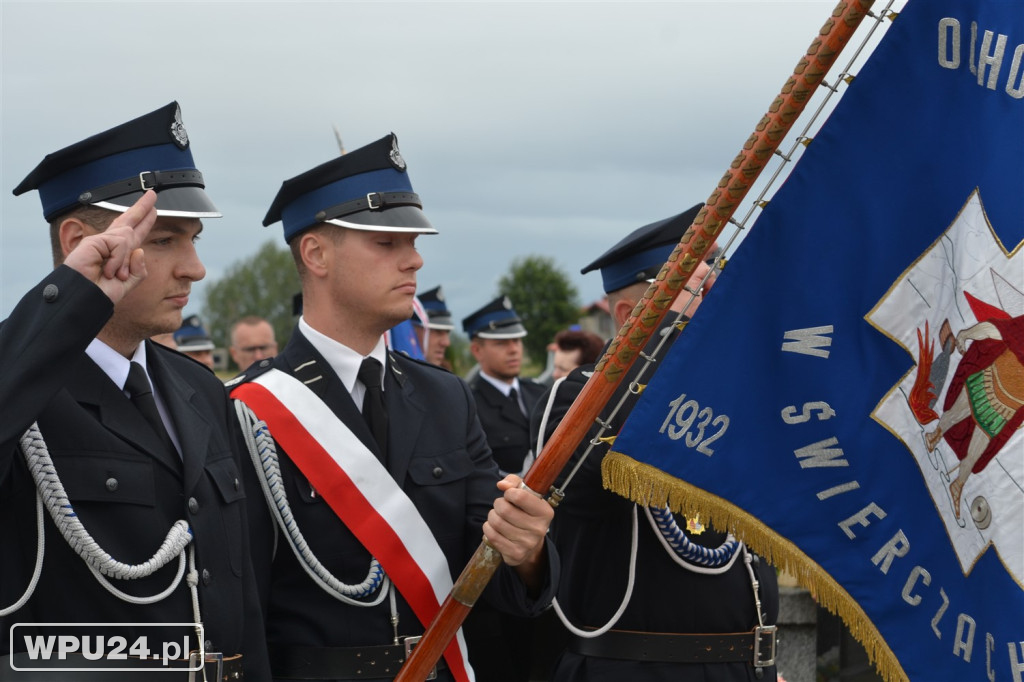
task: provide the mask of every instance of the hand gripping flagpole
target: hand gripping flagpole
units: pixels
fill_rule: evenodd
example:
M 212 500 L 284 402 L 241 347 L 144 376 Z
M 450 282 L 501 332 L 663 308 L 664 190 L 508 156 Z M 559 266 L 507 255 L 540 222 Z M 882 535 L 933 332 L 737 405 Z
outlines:
M 714 242 L 748 192 L 871 7 L 873 0 L 844 0 L 839 2 L 796 68 L 677 245 L 654 281 L 618 332 L 602 359 L 526 476 L 524 485 L 533 491 L 547 491 L 603 409 L 698 264 L 706 258 Z M 395 678 L 395 682 L 421 682 L 425 680 L 501 563 L 501 555 L 485 541 L 480 544 L 422 638 Z

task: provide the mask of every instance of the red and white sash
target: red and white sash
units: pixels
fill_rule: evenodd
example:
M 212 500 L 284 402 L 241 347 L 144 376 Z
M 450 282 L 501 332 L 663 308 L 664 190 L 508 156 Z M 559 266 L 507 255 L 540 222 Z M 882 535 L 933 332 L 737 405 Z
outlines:
M 411 501 L 376 457 L 316 395 L 297 379 L 275 368 L 235 388 L 230 395 L 244 402 L 269 427 L 271 434 L 344 524 L 377 559 L 425 627 L 431 622 L 453 586 L 447 562 L 431 531 Z M 445 659 L 455 678 L 461 682 L 471 682 L 475 679 L 466 656 L 466 646 L 461 630 L 445 650 Z

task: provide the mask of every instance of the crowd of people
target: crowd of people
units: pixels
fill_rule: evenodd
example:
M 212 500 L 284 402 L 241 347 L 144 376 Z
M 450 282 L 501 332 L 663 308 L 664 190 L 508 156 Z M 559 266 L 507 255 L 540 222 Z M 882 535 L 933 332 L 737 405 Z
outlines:
M 302 311 L 283 349 L 266 319 L 250 315 L 231 324 L 229 353 L 241 372 L 225 384 L 211 372 L 213 342 L 198 316 L 183 317 L 192 284 L 206 275 L 195 239 L 219 213 L 196 165 L 178 104 L 171 104 L 51 153 L 15 188 L 15 195 L 37 190 L 49 228 L 54 266 L 0 324 L 0 458 L 0 619 L 8 636 L 0 640 L 0 680 L 393 680 L 482 539 L 503 561 L 432 673 L 438 680 L 526 681 L 774 680 L 774 626 L 779 601 L 774 569 L 724 534 L 669 513 L 675 540 L 714 549 L 724 557 L 719 566 L 698 566 L 664 544 L 666 530 L 636 520 L 650 512 L 603 489 L 599 471 L 603 452 L 592 452 L 558 510 L 522 481 L 604 352 L 604 339 L 568 328 L 553 340 L 554 371 L 550 385 L 522 377 L 524 325 L 508 297 L 497 297 L 461 319 L 478 370 L 467 382 L 444 367 L 454 323 L 441 287 L 420 291 L 416 275 L 423 263 L 415 243 L 438 233 L 423 210 L 394 133 L 286 180 L 269 203 L 264 225 L 280 225 L 301 281 Z M 700 207 L 631 231 L 583 271 L 600 271 L 615 323 L 624 322 Z M 190 624 L 180 655 L 169 661 L 134 654 L 112 661 L 81 653 L 43 665 L 33 655 L 31 637 L 56 624 L 92 624 L 90 633 L 134 643 L 182 640 L 181 624 Z M 411 319 L 423 359 L 397 352 L 385 342 L 388 330 Z M 713 280 L 703 263 L 676 308 L 691 316 Z

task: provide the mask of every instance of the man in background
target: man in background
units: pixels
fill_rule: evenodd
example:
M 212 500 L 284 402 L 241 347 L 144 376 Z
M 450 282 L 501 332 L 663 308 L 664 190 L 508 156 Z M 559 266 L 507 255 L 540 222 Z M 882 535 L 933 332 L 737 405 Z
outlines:
M 479 374 L 469 383 L 478 407 L 480 420 L 495 460 L 502 471 L 522 476 L 534 460 L 530 445 L 529 415 L 545 389 L 534 381 L 520 378 L 523 355 L 522 338 L 528 334 L 507 296 L 499 296 L 464 319 L 463 328 L 470 340 L 470 350 L 479 365 Z
M 528 334 L 508 297 L 499 296 L 464 319 L 462 327 L 471 340 L 470 349 L 479 366 L 479 372 L 470 383 L 481 423 L 496 462 L 503 473 L 514 473 L 523 477 L 535 458 L 530 446 L 529 415 L 545 389 L 534 381 L 520 378 L 523 355 L 523 338 Z M 482 680 L 498 682 L 528 682 L 533 663 L 533 642 L 534 620 L 503 613 L 484 604 L 473 609 L 467 618 L 465 630 L 470 649 L 470 659 Z
M 266 319 L 254 315 L 250 315 L 237 320 L 230 329 L 230 339 L 229 352 L 232 359 L 240 371 L 244 371 L 256 361 L 271 358 L 277 354 L 278 348 L 273 327 Z
M 443 291 L 440 285 L 417 296 L 428 317 L 425 327 L 417 315 L 412 316 L 412 324 L 426 361 L 439 366 L 445 366 L 445 353 L 451 342 L 451 332 L 454 327 L 450 311 L 447 307 Z
M 558 590 L 558 602 L 570 624 L 581 632 L 561 635 L 568 643 L 553 672 L 552 682 L 751 682 L 775 680 L 775 666 L 766 664 L 774 650 L 774 626 L 779 608 L 776 570 L 738 545 L 730 556 L 725 534 L 677 514 L 670 517 L 676 528 L 664 531 L 646 518 L 646 510 L 602 487 L 601 461 L 611 445 L 596 445 L 585 460 L 579 462 L 599 430 L 593 426 L 562 473 L 566 474 L 580 464 L 560 503 L 551 534 L 567 567 Z M 581 271 L 599 270 L 616 328 L 622 327 L 703 205 L 696 205 L 683 213 L 636 229 Z M 642 357 L 629 369 L 597 421 L 610 424 L 603 436 L 617 435 L 639 395 L 628 390 L 641 367 Z M 579 366 L 555 390 L 555 399 L 546 425 L 545 439 L 555 430 L 595 369 L 593 364 Z M 671 310 L 694 315 L 711 280 L 703 278 L 711 268 L 702 261 L 674 302 Z M 711 567 L 694 565 L 671 549 L 686 542 L 716 551 L 726 563 Z M 678 334 L 671 311 L 644 350 L 649 356 L 665 335 Z M 536 410 L 531 421 L 537 434 L 545 410 Z M 586 635 L 611 623 L 607 632 L 594 638 Z M 627 399 L 613 419 L 610 413 L 627 392 Z M 635 563 L 630 557 L 635 545 Z

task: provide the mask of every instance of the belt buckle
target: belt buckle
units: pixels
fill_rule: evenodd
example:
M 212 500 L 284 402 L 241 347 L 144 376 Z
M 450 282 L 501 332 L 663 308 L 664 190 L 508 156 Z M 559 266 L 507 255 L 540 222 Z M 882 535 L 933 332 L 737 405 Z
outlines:
M 775 664 L 776 649 L 776 636 L 777 626 L 772 625 L 768 626 L 757 626 L 754 630 L 754 645 L 753 656 L 755 668 L 761 668 L 771 666 Z M 762 654 L 763 650 L 762 646 L 763 637 L 764 638 L 765 646 L 770 653 L 766 660 L 762 660 Z
M 423 636 L 408 636 L 401 639 L 404 646 L 405 656 L 405 660 L 407 662 L 415 645 L 419 643 Z M 425 680 L 435 680 L 437 677 L 437 669 L 436 664 L 431 670 Z
M 215 652 L 206 652 L 201 665 L 198 651 L 190 652 L 189 665 L 189 682 L 223 682 L 223 653 Z M 215 676 L 211 679 L 207 674 L 207 667 L 213 664 L 215 671 Z

